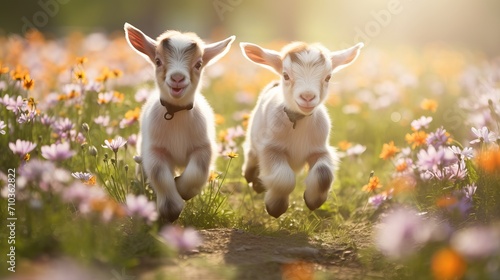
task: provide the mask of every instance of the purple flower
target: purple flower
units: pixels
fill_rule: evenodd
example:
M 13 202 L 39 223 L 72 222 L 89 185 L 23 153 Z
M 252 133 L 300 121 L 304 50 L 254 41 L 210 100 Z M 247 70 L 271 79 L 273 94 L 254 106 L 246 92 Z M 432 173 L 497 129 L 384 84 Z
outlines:
M 472 198 L 476 191 L 477 187 L 474 182 L 472 184 L 465 186 L 463 190 L 464 194 L 466 198 L 472 201 Z
M 103 148 L 107 148 L 112 150 L 115 153 L 117 153 L 118 149 L 124 146 L 127 142 L 125 139 L 120 136 L 117 137 L 117 138 L 110 141 L 109 140 L 105 140 L 105 145 L 102 145 Z
M 382 194 L 377 194 L 373 196 L 369 197 L 368 202 L 376 208 L 378 208 L 384 202 L 388 199 L 387 195 L 384 193 L 380 193 Z
M 130 135 L 127 139 L 127 144 L 131 146 L 136 146 L 137 142 L 137 134 L 134 134 Z
M 55 118 L 51 116 L 49 116 L 45 114 L 40 118 L 41 125 L 42 124 L 46 126 L 50 126 L 55 122 Z
M 63 191 L 62 197 L 65 202 L 75 203 L 78 207 L 79 211 L 84 214 L 91 212 L 92 208 L 92 202 L 106 200 L 107 196 L 103 189 L 100 187 L 95 186 L 91 187 L 80 182 L 75 182 L 70 186 Z
M 69 131 L 73 129 L 74 125 L 71 121 L 70 119 L 66 118 L 62 119 L 60 119 L 54 122 L 52 126 L 55 133 L 61 135 L 65 133 L 69 133 Z
M 168 225 L 163 228 L 159 233 L 160 237 L 162 237 L 167 244 L 173 248 L 177 250 L 184 251 L 191 251 L 202 244 L 202 240 L 199 234 L 195 229 L 191 228 L 183 228 L 179 226 L 175 225 Z
M 420 170 L 436 170 L 440 167 L 445 166 L 449 166 L 457 161 L 456 157 L 451 150 L 440 147 L 439 146 L 437 150 L 434 146 L 428 146 L 427 150 L 421 149 L 417 155 L 418 160 L 417 164 Z
M 106 126 L 108 126 L 110 121 L 110 117 L 108 116 L 99 116 L 93 120 L 95 121 L 94 122 L 99 125 Z
M 432 117 L 428 117 L 422 116 L 422 117 L 416 120 L 414 120 L 411 122 L 411 126 L 413 130 L 417 131 L 423 128 L 428 128 L 429 124 L 433 121 Z
M 3 99 L 4 105 L 5 105 L 7 110 L 14 112 L 16 115 L 23 110 L 23 108 L 25 105 L 25 103 L 22 97 L 18 95 L 16 99 L 12 98 L 7 98 L 7 100 L 4 96 L 4 101 Z M 7 97 L 9 96 L 7 95 L 5 96 Z
M 129 216 L 138 216 L 145 219 L 149 224 L 157 220 L 158 216 L 156 209 L 155 203 L 149 200 L 143 195 L 135 196 L 129 193 L 126 198 L 126 210 Z
M 4 121 L 2 120 L 0 120 L 0 134 L 5 135 L 6 133 L 4 129 L 6 128 L 6 125 Z
M 142 88 L 138 90 L 135 95 L 135 100 L 140 103 L 146 101 L 149 96 L 153 95 L 153 93 L 150 89 Z
M 375 238 L 376 244 L 380 251 L 391 258 L 397 259 L 406 257 L 414 253 L 422 245 L 432 240 L 441 240 L 445 238 L 446 232 L 435 220 L 426 220 L 416 212 L 410 209 L 398 208 L 387 214 L 376 228 L 375 233 Z
M 9 148 L 14 152 L 12 153 L 19 155 L 20 157 L 24 157 L 24 156 L 32 151 L 37 145 L 37 144 L 27 141 L 18 139 L 15 143 L 10 142 L 9 144 Z
M 487 127 L 483 126 L 481 129 L 477 129 L 473 127 L 471 129 L 474 134 L 477 138 L 471 141 L 470 140 L 470 144 L 481 143 L 488 143 L 495 142 L 496 140 L 496 136 L 494 132 L 490 132 Z
M 93 178 L 93 175 L 91 173 L 85 172 L 74 172 L 70 174 L 75 178 L 78 179 L 82 182 L 87 182 Z
M 459 147 L 455 146 L 451 146 L 453 147 L 449 147 L 449 148 L 454 154 L 458 156 L 460 160 L 463 159 L 472 159 L 474 156 L 474 152 L 472 148 L 470 147 L 465 147 L 462 151 Z
M 31 122 L 35 119 L 36 115 L 36 113 L 33 109 L 33 111 L 25 112 L 21 113 L 17 120 L 18 123 L 22 124 Z
M 61 190 L 64 184 L 68 182 L 71 178 L 68 172 L 64 169 L 56 168 L 52 162 L 35 159 L 29 162 L 21 168 L 19 172 L 20 176 L 17 182 L 19 187 L 24 188 L 29 182 L 33 182 L 37 187 L 44 191 L 52 190 L 57 192 Z
M 479 227 L 465 228 L 455 233 L 452 237 L 450 242 L 453 248 L 459 252 L 459 253 L 468 258 L 477 259 L 486 258 L 498 254 L 500 247 L 500 229 L 497 227 L 486 227 L 483 226 Z
M 432 145 L 437 148 L 438 147 L 443 145 L 446 144 L 449 138 L 446 131 L 443 127 L 441 127 L 437 129 L 436 132 L 431 132 L 428 136 L 426 140 L 428 145 Z
M 41 149 L 41 155 L 45 158 L 52 161 L 60 161 L 65 160 L 71 157 L 76 153 L 70 149 L 70 146 L 68 142 L 63 142 L 65 143 L 53 144 L 49 146 L 42 146 Z

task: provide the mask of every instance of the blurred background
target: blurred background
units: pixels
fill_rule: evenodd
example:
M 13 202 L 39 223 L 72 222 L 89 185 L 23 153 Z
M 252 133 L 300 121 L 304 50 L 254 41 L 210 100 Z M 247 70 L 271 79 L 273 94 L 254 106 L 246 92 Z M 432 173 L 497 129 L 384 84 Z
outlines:
M 447 0 L 436 1 L 426 0 L 362 0 L 348 1 L 316 0 L 310 1 L 288 0 L 189 0 L 181 1 L 163 0 L 143 1 L 121 0 L 20 0 L 16 1 L 3 1 L 0 11 L 0 35 L 22 34 L 32 27 L 50 36 L 59 37 L 75 31 L 87 34 L 97 32 L 122 35 L 123 22 L 128 22 L 140 28 L 153 38 L 166 29 L 177 29 L 183 31 L 194 31 L 204 38 L 216 39 L 233 34 L 237 35 L 237 40 L 261 43 L 272 41 L 287 41 L 298 40 L 311 42 L 320 41 L 331 49 L 349 46 L 358 41 L 363 41 L 368 46 L 387 48 L 410 45 L 418 47 L 437 42 L 457 48 L 483 52 L 490 56 L 498 55 L 500 47 L 500 1 L 492 0 L 465 1 Z

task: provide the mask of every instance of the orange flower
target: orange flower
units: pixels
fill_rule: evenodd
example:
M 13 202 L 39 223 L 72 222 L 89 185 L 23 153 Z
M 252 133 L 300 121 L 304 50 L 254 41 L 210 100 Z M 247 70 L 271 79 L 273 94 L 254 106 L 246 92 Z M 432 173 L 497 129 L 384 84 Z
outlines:
M 339 149 L 345 151 L 349 149 L 352 145 L 352 143 L 347 141 L 348 140 L 342 140 L 344 141 L 340 141 L 338 144 Z
M 248 126 L 249 121 L 250 117 L 250 114 L 244 114 L 242 118 L 242 125 L 245 130 Z
M 238 158 L 236 157 L 240 156 L 236 153 L 232 151 L 230 152 L 229 152 L 225 155 L 232 159 L 234 158 Z
M 476 159 L 476 161 L 479 167 L 480 168 L 486 172 L 493 175 L 494 174 L 498 174 L 498 171 L 500 171 L 500 150 L 498 149 L 489 149 L 491 150 L 484 151 L 479 154 Z
M 101 74 L 96 78 L 96 81 L 105 83 L 108 79 L 115 78 L 119 77 L 123 75 L 123 73 L 122 71 L 118 69 L 110 70 L 110 69 L 106 67 L 101 70 Z
M 436 202 L 436 206 L 440 207 L 441 208 L 446 208 L 455 205 L 458 201 L 456 197 L 448 196 L 444 196 L 439 198 L 438 198 Z
M 82 70 L 76 70 L 74 73 L 74 75 L 77 81 L 81 82 L 82 83 L 86 83 L 87 79 L 86 81 L 86 73 Z
M 397 172 L 401 172 L 405 171 L 408 167 L 408 165 L 406 161 L 404 161 L 396 166 L 396 170 Z
M 38 104 L 38 103 L 33 97 L 29 97 L 29 98 L 23 100 L 27 101 L 27 104 L 30 111 L 32 111 L 36 110 L 36 104 Z
M 225 118 L 220 114 L 215 114 L 215 121 L 216 125 L 220 125 L 224 123 L 225 122 Z
M 287 280 L 310 280 L 314 279 L 314 268 L 313 264 L 307 262 L 301 261 L 297 261 L 295 262 L 287 263 L 283 264 L 282 269 L 282 279 Z
M 23 88 L 27 90 L 31 90 L 34 86 L 34 80 L 30 78 L 29 74 L 26 74 L 23 79 Z
M 134 110 L 130 110 L 125 113 L 125 119 L 129 120 L 133 120 L 135 121 L 139 119 L 140 115 L 140 111 L 141 111 L 140 107 L 136 107 Z
M 420 107 L 424 110 L 430 111 L 432 112 L 436 112 L 438 105 L 437 101 L 432 99 L 425 99 L 421 102 Z
M 77 56 L 76 61 L 78 65 L 82 65 L 86 63 L 88 60 L 88 58 L 86 57 L 78 57 Z
M 363 186 L 362 189 L 363 191 L 368 192 L 373 192 L 377 189 L 382 187 L 382 186 L 378 177 L 377 176 L 373 176 L 369 179 L 369 183 Z
M 117 91 L 114 91 L 113 94 L 113 101 L 117 103 L 119 102 L 123 102 L 123 101 L 125 97 L 125 95 L 124 94 Z
M 29 74 L 28 73 L 25 69 L 24 71 L 20 66 L 18 66 L 10 72 L 11 76 L 11 77 L 13 80 L 20 81 L 24 80 L 24 77 Z
M 401 150 L 394 145 L 394 141 L 392 141 L 387 144 L 383 144 L 382 151 L 379 157 L 385 160 L 386 160 L 390 158 L 395 157 L 393 156 Z
M 426 143 L 427 135 L 425 132 L 426 131 L 417 131 L 411 134 L 406 134 L 405 139 L 408 143 L 408 144 L 412 144 L 412 149 L 414 149 L 417 147 Z
M 7 73 L 9 72 L 9 68 L 8 67 L 3 65 L 1 61 L 0 64 L 0 75 L 3 74 Z
M 216 180 L 219 176 L 219 174 L 218 173 L 214 171 L 210 171 L 209 178 L 208 177 L 208 182 L 212 182 Z
M 226 142 L 226 138 L 228 134 L 227 130 L 222 130 L 220 131 L 219 132 L 218 137 L 220 142 L 222 143 Z
M 465 273 L 467 268 L 465 260 L 458 253 L 453 250 L 449 248 L 443 248 L 434 254 L 431 265 L 433 275 L 435 279 L 460 279 Z

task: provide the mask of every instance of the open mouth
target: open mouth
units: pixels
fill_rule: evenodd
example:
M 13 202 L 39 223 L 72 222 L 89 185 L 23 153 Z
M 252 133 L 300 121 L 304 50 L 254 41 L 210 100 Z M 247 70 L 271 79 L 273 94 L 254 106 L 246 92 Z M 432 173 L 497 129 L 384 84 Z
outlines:
M 170 87 L 170 91 L 172 96 L 175 97 L 180 97 L 183 93 L 185 89 L 185 87 Z

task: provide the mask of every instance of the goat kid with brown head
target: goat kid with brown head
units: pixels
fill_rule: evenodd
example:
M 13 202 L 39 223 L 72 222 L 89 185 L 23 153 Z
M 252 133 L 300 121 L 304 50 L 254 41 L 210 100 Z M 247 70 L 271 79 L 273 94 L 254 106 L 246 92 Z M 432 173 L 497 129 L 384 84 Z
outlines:
M 200 80 L 204 67 L 216 61 L 227 53 L 235 36 L 207 45 L 195 33 L 183 33 L 176 31 L 167 31 L 154 40 L 127 22 L 124 27 L 126 38 L 131 47 L 153 64 L 155 71 L 155 79 L 158 90 L 148 98 L 142 109 L 140 120 L 140 135 L 138 141 L 138 148 L 142 161 L 142 167 L 157 195 L 157 205 L 162 221 L 171 222 L 178 218 L 184 206 L 184 200 L 188 200 L 198 194 L 206 183 L 217 152 L 216 146 L 214 113 L 208 102 L 200 92 Z

